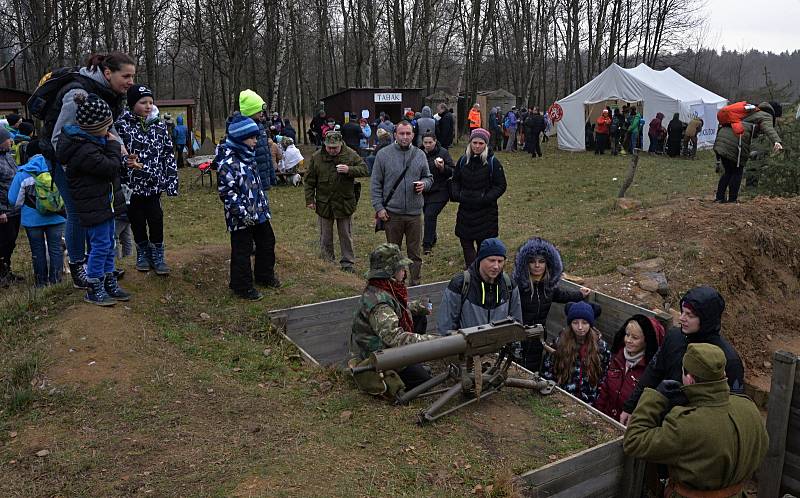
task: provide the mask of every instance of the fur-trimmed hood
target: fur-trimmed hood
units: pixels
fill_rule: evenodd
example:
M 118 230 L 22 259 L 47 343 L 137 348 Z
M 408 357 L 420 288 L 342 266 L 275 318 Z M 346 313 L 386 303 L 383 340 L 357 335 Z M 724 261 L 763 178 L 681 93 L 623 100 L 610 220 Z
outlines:
M 520 246 L 517 252 L 513 274 L 513 279 L 518 286 L 522 289 L 528 289 L 530 286 L 530 279 L 529 275 L 528 264 L 532 257 L 539 255 L 543 255 L 547 263 L 547 269 L 549 273 L 549 280 L 545 283 L 548 288 L 553 288 L 558 284 L 563 272 L 563 265 L 560 254 L 554 245 L 548 241 L 539 237 L 532 237 Z

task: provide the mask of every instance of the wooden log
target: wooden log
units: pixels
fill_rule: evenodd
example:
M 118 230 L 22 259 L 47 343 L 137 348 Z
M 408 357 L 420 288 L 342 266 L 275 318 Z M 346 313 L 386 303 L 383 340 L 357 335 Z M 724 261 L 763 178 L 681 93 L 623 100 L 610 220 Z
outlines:
M 792 395 L 795 385 L 796 365 L 797 359 L 795 355 L 784 351 L 776 351 L 773 356 L 773 372 L 768 405 L 767 430 L 769 434 L 769 445 L 767 454 L 758 473 L 758 496 L 765 497 L 774 497 L 779 496 L 785 457 L 786 441 L 792 402 Z
M 618 194 L 618 198 L 624 198 L 627 190 L 633 182 L 636 171 L 638 167 L 639 157 L 639 149 L 634 149 L 631 155 L 631 161 L 624 180 L 621 186 Z

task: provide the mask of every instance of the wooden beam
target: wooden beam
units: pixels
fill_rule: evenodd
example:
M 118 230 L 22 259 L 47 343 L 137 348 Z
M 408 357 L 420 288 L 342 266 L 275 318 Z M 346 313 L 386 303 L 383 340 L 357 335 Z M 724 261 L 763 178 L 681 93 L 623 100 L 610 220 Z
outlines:
M 784 351 L 776 351 L 773 355 L 773 370 L 768 407 L 768 415 L 766 424 L 769 435 L 769 445 L 767 454 L 758 473 L 758 496 L 765 497 L 775 497 L 779 496 L 784 465 L 787 433 L 792 403 L 792 395 L 795 385 L 796 365 L 797 359 L 795 355 Z

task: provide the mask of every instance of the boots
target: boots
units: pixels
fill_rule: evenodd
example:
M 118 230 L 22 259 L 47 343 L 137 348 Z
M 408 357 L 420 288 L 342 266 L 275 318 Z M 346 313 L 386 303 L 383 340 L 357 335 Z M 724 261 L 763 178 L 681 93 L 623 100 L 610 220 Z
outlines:
M 79 262 L 75 263 L 69 263 L 70 272 L 72 277 L 73 287 L 79 289 L 90 289 L 90 284 L 87 277 L 84 262 Z
M 114 273 L 106 273 L 104 281 L 104 289 L 108 295 L 112 298 L 117 301 L 130 301 L 130 294 L 125 291 L 118 285 L 117 278 Z
M 151 258 L 150 254 L 151 248 L 149 241 L 144 241 L 136 244 L 136 249 L 137 253 L 135 269 L 142 272 L 148 272 L 151 268 Z
M 0 257 L 0 288 L 7 288 L 11 283 L 7 277 L 9 272 L 9 268 L 5 258 Z
M 100 306 L 112 306 L 116 304 L 116 302 L 106 291 L 104 285 L 104 280 L 99 278 L 87 278 L 88 285 L 90 286 L 84 298 L 86 302 Z
M 150 263 L 156 274 L 159 275 L 165 276 L 170 274 L 170 270 L 164 259 L 164 251 L 165 247 L 163 243 L 158 243 L 154 244 L 150 244 Z

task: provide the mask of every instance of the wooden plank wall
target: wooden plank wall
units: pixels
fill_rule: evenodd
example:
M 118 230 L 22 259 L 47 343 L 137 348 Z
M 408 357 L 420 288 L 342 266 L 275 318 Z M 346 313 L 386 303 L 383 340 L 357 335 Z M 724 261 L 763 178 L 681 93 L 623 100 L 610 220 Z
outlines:
M 767 426 L 770 442 L 767 455 L 758 474 L 758 496 L 765 498 L 776 498 L 786 493 L 800 496 L 800 369 L 797 365 L 800 358 L 791 353 L 778 351 L 773 354 L 773 371 L 768 406 Z

